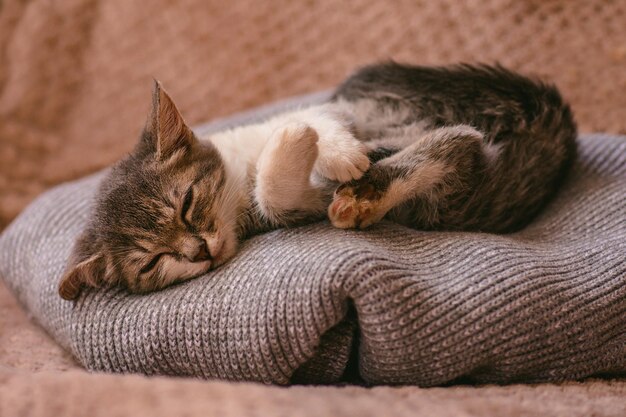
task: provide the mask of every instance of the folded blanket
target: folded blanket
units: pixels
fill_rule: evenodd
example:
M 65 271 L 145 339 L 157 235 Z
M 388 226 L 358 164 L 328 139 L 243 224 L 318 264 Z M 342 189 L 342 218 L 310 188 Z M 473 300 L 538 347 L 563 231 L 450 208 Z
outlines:
M 580 138 L 580 157 L 567 183 L 546 210 L 526 229 L 510 235 L 415 231 L 386 221 L 366 231 L 337 230 L 326 223 L 275 231 L 248 240 L 233 261 L 195 280 L 147 295 L 130 295 L 119 289 L 86 292 L 76 303 L 64 301 L 57 295 L 57 286 L 74 240 L 84 226 L 101 174 L 54 188 L 32 203 L 0 236 L 0 275 L 38 322 L 89 370 L 191 376 L 285 384 L 292 382 L 327 383 L 358 378 L 370 384 L 414 384 L 428 386 L 460 381 L 504 383 L 577 379 L 592 375 L 626 374 L 626 137 L 589 135 Z M 212 128 L 250 121 L 257 113 L 218 124 Z

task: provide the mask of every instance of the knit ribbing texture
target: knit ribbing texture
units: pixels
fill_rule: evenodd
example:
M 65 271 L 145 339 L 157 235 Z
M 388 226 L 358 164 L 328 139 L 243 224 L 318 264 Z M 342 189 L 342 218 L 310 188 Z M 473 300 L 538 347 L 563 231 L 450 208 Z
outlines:
M 370 384 L 414 384 L 428 387 L 457 381 L 492 383 L 555 381 L 626 372 L 626 137 L 596 134 L 579 137 L 579 158 L 568 180 L 555 199 L 530 226 L 517 233 L 506 235 L 451 232 L 423 232 L 384 222 L 365 231 L 337 230 L 326 222 L 270 232 L 245 241 L 235 259 L 218 269 L 190 282 L 146 295 L 130 295 L 118 289 L 86 292 L 76 303 L 60 299 L 56 289 L 75 239 L 85 225 L 101 173 L 54 188 L 38 198 L 0 235 L 0 275 L 35 319 L 63 346 L 71 351 L 88 370 L 188 376 L 285 384 L 292 382 L 327 383 L 358 379 Z M 251 113 L 209 126 L 210 130 L 259 118 L 257 113 Z

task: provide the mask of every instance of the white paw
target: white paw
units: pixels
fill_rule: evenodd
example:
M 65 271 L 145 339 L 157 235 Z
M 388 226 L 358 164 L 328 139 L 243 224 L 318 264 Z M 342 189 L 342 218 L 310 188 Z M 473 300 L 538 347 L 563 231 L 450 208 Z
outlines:
M 254 193 L 259 209 L 266 217 L 271 218 L 274 211 L 298 209 L 302 204 L 304 194 L 309 188 L 310 175 L 314 164 L 317 158 L 317 146 L 318 137 L 316 131 L 304 123 L 291 123 L 273 133 L 257 162 L 256 183 Z
M 317 158 L 317 149 L 316 144 L 318 140 L 318 135 L 311 127 L 303 123 L 291 122 L 274 131 L 263 150 L 257 162 L 257 171 L 278 171 L 283 170 L 287 175 L 291 175 L 302 172 L 302 165 L 310 165 L 310 169 Z M 308 175 L 304 173 L 304 178 Z
M 325 178 L 343 183 L 352 180 L 361 178 L 364 173 L 368 170 L 370 163 L 367 153 L 368 149 L 364 144 L 359 141 L 346 129 L 334 130 L 320 133 L 320 139 L 318 142 L 318 157 L 313 169 L 319 175 Z

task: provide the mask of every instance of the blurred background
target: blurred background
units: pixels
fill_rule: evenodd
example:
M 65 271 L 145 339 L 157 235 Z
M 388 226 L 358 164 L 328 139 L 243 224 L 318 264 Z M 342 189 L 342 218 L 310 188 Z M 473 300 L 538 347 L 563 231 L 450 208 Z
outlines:
M 388 58 L 416 64 L 444 64 L 460 62 L 499 62 L 507 67 L 554 82 L 573 106 L 581 130 L 626 133 L 626 0 L 446 0 L 418 1 L 331 0 L 209 1 L 0 0 L 0 231 L 33 197 L 55 184 L 91 173 L 117 160 L 132 148 L 144 123 L 150 101 L 152 78 L 158 78 L 175 100 L 188 123 L 193 125 L 285 97 L 332 88 L 355 68 L 366 63 Z

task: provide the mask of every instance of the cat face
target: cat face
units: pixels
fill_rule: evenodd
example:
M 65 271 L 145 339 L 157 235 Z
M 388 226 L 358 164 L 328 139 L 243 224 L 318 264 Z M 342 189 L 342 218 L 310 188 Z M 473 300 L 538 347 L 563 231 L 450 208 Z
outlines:
M 76 299 L 84 286 L 97 287 L 119 285 L 127 287 L 131 292 L 148 292 L 197 276 L 225 262 L 235 253 L 237 244 L 237 206 L 223 162 L 216 148 L 209 143 L 200 142 L 185 124 L 173 102 L 157 82 L 154 90 L 152 111 L 139 143 L 129 156 L 115 165 L 103 181 L 90 223 L 75 245 L 69 265 L 59 287 L 59 294 L 66 299 Z

